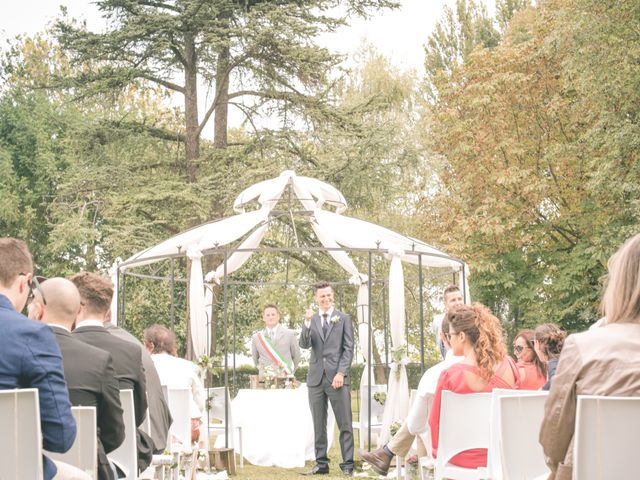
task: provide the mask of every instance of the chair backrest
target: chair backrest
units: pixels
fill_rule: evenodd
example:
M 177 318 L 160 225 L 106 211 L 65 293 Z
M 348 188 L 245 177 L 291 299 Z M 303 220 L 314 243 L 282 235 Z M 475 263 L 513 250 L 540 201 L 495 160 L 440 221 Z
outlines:
M 502 471 L 501 432 L 501 399 L 506 396 L 515 396 L 519 397 L 526 396 L 533 396 L 548 395 L 548 391 L 532 390 L 525 390 L 503 389 L 496 388 L 492 390 L 491 415 L 491 447 L 489 451 L 488 466 L 493 479 L 499 480 L 503 478 Z M 538 434 L 536 432 L 535 437 L 537 443 Z
M 384 403 L 381 403 L 374 398 L 377 393 L 387 393 L 387 384 L 376 384 L 371 386 L 371 424 L 381 424 L 384 411 Z M 360 388 L 360 412 L 359 417 L 361 428 L 367 428 L 368 424 L 369 401 L 368 400 L 368 386 L 363 384 Z
M 51 458 L 65 462 L 78 468 L 90 475 L 92 479 L 97 480 L 97 419 L 95 407 L 86 407 L 78 406 L 72 408 L 72 413 L 75 419 L 77 428 L 76 438 L 71 448 L 66 453 L 45 452 L 45 454 Z
M 211 429 L 213 423 L 219 429 L 225 428 L 228 440 L 226 444 L 230 447 L 235 446 L 234 437 L 234 424 L 232 414 L 231 402 L 228 391 L 225 387 L 212 387 L 207 389 L 207 411 L 209 427 Z M 225 423 L 225 407 L 227 420 Z
M 171 451 L 191 451 L 191 423 L 190 400 L 190 392 L 188 388 L 166 388 L 166 400 L 173 420 L 169 432 L 171 436 Z
M 228 422 L 231 426 L 233 425 L 231 404 L 229 395 L 227 389 L 224 387 L 213 387 L 208 389 L 208 397 L 207 402 L 209 421 L 216 420 L 224 424 L 225 422 L 225 403 L 228 412 L 226 413 Z
M 491 393 L 458 394 L 444 389 L 442 395 L 439 428 L 439 438 L 437 454 L 437 463 L 443 468 L 451 458 L 460 452 L 475 448 L 490 448 L 490 427 Z
M 499 432 L 500 463 L 492 465 L 495 473 L 491 478 L 498 479 L 502 478 L 510 480 L 528 480 L 550 474 L 545 461 L 543 451 L 538 439 L 541 424 L 544 417 L 544 405 L 548 396 L 547 392 L 534 391 L 523 395 L 509 395 L 499 397 Z
M 640 397 L 617 397 L 585 396 L 579 395 L 577 401 L 576 425 L 574 439 L 573 478 L 583 480 L 609 478 L 619 480 L 638 479 L 637 462 L 636 457 L 640 443 Z
M 116 463 L 124 472 L 126 480 L 135 480 L 137 477 L 137 446 L 136 448 L 137 437 L 134 410 L 133 390 L 130 389 L 120 390 L 120 399 L 123 412 L 123 421 L 125 429 L 125 438 L 122 444 L 115 450 L 108 455 L 108 458 Z
M 1 478 L 14 479 L 31 479 L 42 480 L 43 476 L 42 451 L 42 441 L 39 406 L 38 389 L 22 389 L 0 391 L 0 454 Z

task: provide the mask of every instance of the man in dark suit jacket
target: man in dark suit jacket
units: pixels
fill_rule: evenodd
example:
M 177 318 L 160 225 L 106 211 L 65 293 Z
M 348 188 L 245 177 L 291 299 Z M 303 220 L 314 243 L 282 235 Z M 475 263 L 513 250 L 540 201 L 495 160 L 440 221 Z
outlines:
M 315 299 L 320 311 L 314 315 L 310 309 L 306 312 L 299 342 L 301 348 L 311 348 L 311 355 L 307 381 L 309 400 L 314 426 L 316 465 L 308 474 L 312 475 L 329 473 L 329 460 L 327 456 L 327 406 L 330 401 L 340 432 L 339 439 L 343 462 L 339 466 L 345 475 L 353 475 L 354 463 L 353 458 L 354 450 L 351 403 L 349 384 L 350 378 L 349 374 L 354 348 L 354 338 L 353 327 L 350 316 L 334 309 L 332 288 L 326 281 L 315 285 Z
M 84 342 L 106 351 L 111 354 L 120 389 L 133 389 L 133 394 L 136 426 L 140 427 L 146 417 L 147 404 L 146 391 L 146 382 L 142 364 L 141 349 L 135 345 L 111 335 L 104 326 L 103 322 L 109 310 L 114 288 L 110 280 L 91 272 L 80 272 L 70 279 L 78 289 L 83 306 L 76 320 L 76 327 L 73 332 L 74 337 Z M 153 441 L 147 434 L 138 429 L 138 469 L 143 470 L 147 467 L 151 460 L 153 449 Z
M 32 271 L 33 267 L 31 255 L 24 242 L 11 238 L 0 238 L 0 331 L 3 339 L 2 352 L 0 356 L 0 390 L 8 390 L 28 388 L 38 388 L 41 430 L 43 448 L 49 451 L 63 453 L 70 449 L 76 437 L 76 424 L 71 412 L 71 405 L 64 376 L 61 354 L 51 329 L 41 323 L 28 319 L 19 312 L 24 308 L 32 283 Z M 52 460 L 44 456 L 43 463 L 43 480 L 50 480 L 60 471 Z
M 115 477 L 106 455 L 113 451 L 123 442 L 125 435 L 123 420 L 123 413 L 120 402 L 119 389 L 111 356 L 108 352 L 85 343 L 73 337 L 71 330 L 81 306 L 78 290 L 71 281 L 61 278 L 51 278 L 41 282 L 41 293 L 36 291 L 28 309 L 29 317 L 49 325 L 54 333 L 62 354 L 65 377 L 72 405 L 96 407 L 98 444 L 98 479 L 103 480 L 113 480 Z M 46 304 L 42 301 L 43 297 L 49 300 Z
M 104 325 L 108 332 L 118 338 L 139 346 L 142 354 L 142 361 L 145 374 L 148 406 L 150 423 L 150 435 L 154 444 L 154 453 L 162 453 L 166 448 L 169 429 L 172 422 L 172 418 L 162 390 L 162 387 L 158 373 L 151 357 L 142 343 L 133 335 L 126 330 L 111 323 L 111 321 L 105 321 Z M 106 318 L 110 318 L 109 314 Z

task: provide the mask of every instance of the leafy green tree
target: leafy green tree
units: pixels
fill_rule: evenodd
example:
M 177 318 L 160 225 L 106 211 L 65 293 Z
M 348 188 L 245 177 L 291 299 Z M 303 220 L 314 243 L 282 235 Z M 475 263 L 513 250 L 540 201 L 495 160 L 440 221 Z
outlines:
M 103 33 L 93 33 L 65 18 L 57 23 L 58 38 L 63 48 L 72 53 L 79 72 L 72 80 L 73 87 L 80 87 L 82 95 L 120 89 L 136 81 L 145 80 L 183 97 L 184 119 L 179 129 L 154 128 L 147 131 L 162 138 L 184 142 L 187 177 L 192 184 L 196 180 L 201 136 L 210 118 L 214 116 L 214 146 L 221 148 L 227 146 L 227 121 L 229 104 L 235 104 L 253 124 L 254 118 L 262 108 L 274 112 L 305 110 L 308 105 L 325 103 L 319 94 L 328 80 L 327 73 L 336 63 L 336 57 L 314 43 L 316 35 L 344 24 L 350 13 L 363 15 L 370 9 L 394 6 L 390 0 L 367 0 L 261 1 L 219 0 L 207 2 L 199 0 L 159 1 L 131 0 L 101 0 L 96 3 L 109 22 L 109 29 Z M 199 80 L 204 81 L 212 91 L 201 118 L 198 111 Z M 255 100 L 244 102 L 243 98 L 250 98 Z
M 590 1 L 557 0 L 517 13 L 498 47 L 474 51 L 448 78 L 441 76 L 436 80 L 439 96 L 431 112 L 431 148 L 442 159 L 435 184 L 429 184 L 430 194 L 423 204 L 426 225 L 435 226 L 433 238 L 471 263 L 474 298 L 493 306 L 503 317 L 512 331 L 546 321 L 558 322 L 571 331 L 583 329 L 599 316 L 598 306 L 607 258 L 625 238 L 639 229 L 637 140 L 638 68 L 633 59 L 639 44 L 633 25 L 638 16 L 637 2 L 609 2 L 598 7 Z

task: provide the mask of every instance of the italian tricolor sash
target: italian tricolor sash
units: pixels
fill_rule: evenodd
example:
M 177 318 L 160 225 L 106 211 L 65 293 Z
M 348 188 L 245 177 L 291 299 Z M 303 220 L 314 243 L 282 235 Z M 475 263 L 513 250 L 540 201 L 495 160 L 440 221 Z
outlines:
M 263 332 L 258 332 L 258 339 L 272 361 L 282 369 L 283 369 L 288 376 L 293 375 L 293 365 L 285 359 L 278 351 L 273 344 L 269 337 L 265 336 Z

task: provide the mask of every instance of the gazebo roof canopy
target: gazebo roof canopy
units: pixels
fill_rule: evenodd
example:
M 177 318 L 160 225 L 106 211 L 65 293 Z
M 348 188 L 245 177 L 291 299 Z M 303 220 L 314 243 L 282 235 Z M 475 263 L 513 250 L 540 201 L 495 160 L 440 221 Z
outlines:
M 461 271 L 465 263 L 421 241 L 370 222 L 343 215 L 347 207 L 346 199 L 335 187 L 319 180 L 295 175 L 293 171 L 283 171 L 279 177 L 259 182 L 249 187 L 239 194 L 234 203 L 235 215 L 194 227 L 135 254 L 119 265 L 120 270 L 146 265 L 168 258 L 179 256 L 187 256 L 194 251 L 203 252 L 225 246 L 243 238 L 261 236 L 271 219 L 270 213 L 281 198 L 287 185 L 291 185 L 295 196 L 310 215 L 304 217 L 310 222 L 319 240 L 325 247 L 332 248 L 383 250 L 399 255 L 403 261 L 418 264 L 418 253 L 423 266 L 450 268 L 455 271 Z M 244 211 L 256 199 L 259 209 Z M 335 211 L 323 209 L 324 204 L 334 207 Z

